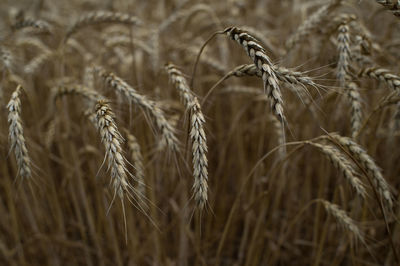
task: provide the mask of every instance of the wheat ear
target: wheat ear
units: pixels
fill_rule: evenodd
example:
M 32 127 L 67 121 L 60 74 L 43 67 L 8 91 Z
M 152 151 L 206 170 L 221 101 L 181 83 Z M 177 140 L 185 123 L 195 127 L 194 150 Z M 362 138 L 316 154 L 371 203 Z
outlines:
M 251 58 L 258 69 L 262 74 L 262 78 L 264 85 L 264 89 L 271 100 L 272 108 L 275 114 L 282 123 L 286 122 L 285 121 L 285 117 L 283 111 L 283 103 L 282 94 L 279 87 L 277 78 L 275 73 L 273 69 L 273 65 L 271 61 L 267 55 L 263 47 L 259 45 L 258 40 L 253 37 L 246 32 L 236 27 L 230 27 L 224 30 L 224 31 L 232 40 L 236 40 L 245 50 Z
M 138 18 L 129 14 L 121 13 L 117 12 L 103 11 L 93 11 L 95 12 L 90 12 L 79 17 L 75 23 L 68 29 L 66 34 L 65 41 L 73 34 L 82 28 L 90 25 L 102 23 L 117 23 L 135 25 L 141 25 L 142 23 Z
M 364 243 L 364 238 L 359 228 L 356 224 L 353 219 L 350 218 L 344 210 L 340 209 L 341 208 L 337 205 L 325 200 L 321 199 L 317 200 L 322 203 L 326 211 L 333 216 L 334 216 L 341 226 L 342 226 L 347 230 L 353 234 L 357 239 Z
M 128 146 L 135 171 L 136 176 L 138 185 L 137 184 L 137 189 L 139 193 L 140 196 L 145 196 L 145 191 L 146 186 L 145 186 L 143 158 L 142 156 L 141 149 L 136 137 L 132 134 L 130 134 L 127 130 L 126 132 L 127 140 L 127 144 Z
M 331 162 L 338 170 L 342 172 L 345 178 L 351 185 L 355 189 L 357 193 L 361 198 L 365 199 L 367 194 L 364 186 L 361 180 L 355 176 L 353 167 L 352 167 L 347 158 L 346 158 L 335 148 L 329 145 L 324 145 L 316 143 L 312 143 L 310 144 L 316 147 L 329 158 Z
M 190 109 L 191 119 L 190 137 L 192 142 L 192 155 L 194 183 L 193 186 L 194 196 L 197 206 L 201 209 L 203 209 L 207 202 L 208 198 L 208 173 L 207 146 L 207 142 L 204 129 L 205 119 L 201 109 L 200 103 L 199 103 L 197 98 L 190 89 L 181 71 L 176 68 L 173 64 L 170 63 L 166 65 L 166 69 L 169 75 L 171 81 L 179 92 L 181 99 L 188 111 Z
M 93 69 L 98 75 L 104 79 L 108 86 L 112 88 L 126 96 L 129 100 L 140 107 L 154 118 L 155 122 L 163 137 L 162 145 L 166 144 L 172 151 L 177 151 L 178 145 L 178 141 L 175 135 L 173 127 L 169 124 L 164 115 L 164 112 L 158 107 L 157 103 L 140 94 L 132 87 L 120 78 L 114 74 L 106 71 L 102 67 L 97 66 Z
M 290 36 L 286 43 L 286 46 L 288 50 L 292 49 L 294 46 L 305 39 L 314 31 L 315 31 L 331 12 L 341 4 L 341 0 L 331 0 L 328 4 L 324 5 L 319 9 L 300 25 L 293 35 Z
M 400 3 L 399 1 L 385 0 L 376 0 L 377 3 L 382 5 L 387 9 L 391 11 L 395 16 L 400 17 Z
M 393 206 L 392 195 L 390 191 L 389 186 L 386 180 L 384 179 L 380 169 L 376 164 L 370 155 L 358 144 L 351 139 L 347 137 L 340 136 L 340 135 L 335 134 L 330 136 L 338 143 L 346 149 L 361 165 L 367 172 L 372 178 L 373 182 L 372 182 L 375 187 L 381 196 L 385 201 L 389 209 L 392 209 Z
M 107 102 L 103 100 L 99 100 L 95 107 L 95 118 L 96 126 L 100 134 L 103 143 L 105 147 L 106 156 L 107 158 L 108 166 L 111 172 L 111 179 L 116 193 L 121 199 L 127 192 L 129 194 L 132 189 L 128 182 L 127 171 L 125 163 L 125 159 L 122 153 L 121 143 L 123 142 L 123 138 L 119 132 L 114 120 L 114 115 L 112 111 Z
M 354 82 L 350 81 L 345 83 L 346 92 L 351 105 L 351 130 L 352 138 L 355 138 L 357 135 L 357 133 L 361 127 L 362 113 L 361 98 L 358 85 Z
M 22 89 L 21 85 L 18 85 L 16 89 L 12 94 L 11 98 L 7 105 L 7 108 L 9 112 L 8 116 L 9 130 L 9 140 L 11 145 L 11 149 L 14 149 L 15 154 L 20 174 L 22 178 L 29 178 L 32 176 L 31 169 L 31 160 L 29 156 L 25 141 L 21 117 L 21 105 L 20 96 Z
M 349 66 L 351 57 L 350 48 L 350 40 L 349 27 L 346 23 L 342 23 L 338 28 L 337 47 L 339 55 L 339 58 L 337 66 L 337 78 L 341 87 L 344 87 L 346 82 L 346 77 L 349 71 Z

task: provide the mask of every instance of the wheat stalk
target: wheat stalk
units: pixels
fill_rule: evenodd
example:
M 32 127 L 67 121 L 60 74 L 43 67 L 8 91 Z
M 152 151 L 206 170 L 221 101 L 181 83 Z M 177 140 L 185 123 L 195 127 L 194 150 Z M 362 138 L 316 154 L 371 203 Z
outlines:
M 31 160 L 29 156 L 25 141 L 22 123 L 21 116 L 21 104 L 20 97 L 22 89 L 21 85 L 18 85 L 16 89 L 12 94 L 11 98 L 7 105 L 7 108 L 9 112 L 8 116 L 9 130 L 9 140 L 11 145 L 11 149 L 14 149 L 15 154 L 18 166 L 19 172 L 22 178 L 29 178 L 32 176 L 31 169 Z

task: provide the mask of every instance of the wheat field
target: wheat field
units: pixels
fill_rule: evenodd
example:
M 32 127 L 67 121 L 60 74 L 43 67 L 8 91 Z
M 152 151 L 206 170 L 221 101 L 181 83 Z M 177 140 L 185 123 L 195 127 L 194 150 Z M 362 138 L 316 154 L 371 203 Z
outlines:
M 229 0 L 225 1 L 157 0 L 138 1 L 132 0 L 1 0 L 0 5 L 0 188 L 0 265 L 373 265 L 400 265 L 400 73 L 400 2 L 392 0 Z

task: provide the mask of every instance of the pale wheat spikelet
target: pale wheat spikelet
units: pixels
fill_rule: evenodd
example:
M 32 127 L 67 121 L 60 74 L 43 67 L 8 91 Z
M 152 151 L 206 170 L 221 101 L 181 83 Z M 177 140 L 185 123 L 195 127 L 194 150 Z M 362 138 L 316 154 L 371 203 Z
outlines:
M 337 78 L 341 87 L 345 86 L 346 77 L 349 71 L 349 66 L 351 57 L 350 48 L 350 40 L 349 27 L 346 23 L 342 23 L 338 28 L 337 47 L 339 55 L 339 57 L 337 67 Z
M 329 145 L 324 145 L 316 143 L 311 143 L 311 145 L 315 146 L 326 155 L 334 166 L 336 168 L 341 171 L 346 180 L 350 183 L 357 193 L 361 198 L 365 199 L 367 194 L 364 186 L 361 180 L 355 176 L 355 172 L 352 166 L 346 158 L 335 148 Z
M 224 31 L 232 40 L 236 40 L 245 50 L 251 58 L 258 69 L 262 74 L 262 78 L 265 90 L 271 101 L 272 108 L 275 114 L 282 123 L 286 121 L 283 111 L 283 103 L 282 94 L 279 87 L 277 78 L 275 73 L 273 69 L 273 65 L 271 61 L 267 55 L 263 47 L 259 45 L 257 40 L 246 32 L 236 27 L 230 27 L 224 30 Z
M 400 2 L 395 0 L 376 0 L 377 3 L 382 5 L 387 9 L 391 11 L 395 16 L 400 17 Z
M 347 150 L 361 165 L 372 178 L 373 184 L 382 198 L 383 198 L 391 210 L 393 206 L 392 195 L 390 191 L 389 185 L 382 175 L 380 168 L 376 164 L 370 155 L 358 144 L 351 139 L 347 137 L 340 136 L 340 135 L 335 134 L 331 135 L 333 139 Z
M 400 94 L 400 76 L 394 74 L 389 70 L 382 68 L 375 67 L 372 67 L 363 69 L 359 72 L 359 76 L 369 77 L 383 82 L 387 84 L 390 88 L 394 90 L 399 94 Z
M 140 146 L 135 136 L 127 131 L 126 136 L 127 134 L 127 144 L 128 146 L 135 171 L 136 177 L 138 184 L 137 189 L 139 193 L 140 196 L 145 196 L 145 191 L 146 185 L 145 187 L 144 170 L 143 159 L 141 151 Z
M 178 147 L 178 141 L 175 135 L 174 128 L 170 125 L 166 119 L 163 111 L 158 107 L 157 103 L 140 94 L 132 87 L 120 78 L 110 72 L 105 71 L 103 68 L 96 66 L 93 70 L 101 77 L 102 77 L 108 86 L 125 95 L 128 100 L 137 105 L 143 110 L 147 113 L 151 115 L 155 121 L 157 127 L 161 132 L 163 139 L 162 145 L 166 145 L 175 152 Z
M 77 20 L 67 31 L 65 39 L 66 40 L 73 34 L 80 29 L 87 26 L 95 24 L 104 23 L 118 23 L 132 25 L 141 25 L 142 23 L 138 18 L 129 14 L 121 13 L 117 12 L 103 11 L 93 11 L 95 12 L 90 12 L 79 17 Z
M 362 233 L 359 228 L 356 224 L 353 219 L 350 218 L 344 210 L 341 210 L 339 206 L 328 201 L 322 199 L 318 199 L 318 201 L 322 203 L 326 211 L 330 214 L 335 217 L 339 224 L 354 235 L 357 239 L 364 243 L 364 238 Z
M 286 42 L 286 46 L 288 50 L 292 49 L 296 44 L 302 41 L 307 38 L 310 34 L 318 29 L 321 24 L 327 17 L 331 12 L 341 4 L 341 0 L 331 0 L 329 3 L 324 5 L 313 14 L 298 27 L 294 34 L 292 34 Z
M 208 199 L 208 161 L 206 156 L 207 152 L 207 142 L 205 133 L 204 129 L 205 119 L 201 110 L 200 104 L 195 96 L 189 106 L 191 113 L 191 124 L 190 137 L 192 141 L 193 167 L 194 182 L 193 186 L 194 196 L 197 206 L 201 209 L 203 209 Z
M 16 89 L 12 94 L 11 98 L 7 105 L 7 108 L 9 112 L 8 116 L 9 130 L 9 140 L 11 145 L 11 149 L 14 149 L 15 154 L 18 166 L 18 171 L 22 178 L 29 178 L 32 176 L 31 169 L 31 160 L 28 154 L 28 151 L 26 146 L 21 118 L 21 105 L 20 96 L 22 88 L 19 84 Z
M 95 118 L 96 126 L 100 134 L 102 141 L 104 145 L 108 164 L 108 168 L 110 169 L 111 173 L 111 180 L 116 193 L 122 199 L 126 192 L 128 196 L 132 188 L 128 182 L 127 169 L 125 163 L 125 159 L 122 153 L 121 143 L 123 142 L 123 139 L 119 132 L 114 120 L 114 115 L 112 111 L 107 102 L 103 100 L 99 100 L 96 105 L 95 108 L 96 117 Z
M 205 119 L 201 109 L 200 103 L 199 103 L 197 98 L 190 89 L 185 78 L 183 77 L 183 73 L 172 64 L 170 62 L 165 66 L 171 81 L 179 92 L 182 101 L 187 109 L 190 110 L 191 118 L 190 116 L 191 123 L 190 136 L 192 143 L 192 155 L 194 183 L 193 186 L 194 196 L 197 206 L 201 209 L 203 209 L 208 200 L 208 173 L 207 166 L 208 168 L 207 151 L 207 142 L 204 129 Z
M 186 107 L 188 107 L 192 100 L 193 101 L 194 96 L 188 85 L 186 80 L 183 75 L 183 73 L 172 64 L 170 63 L 169 63 L 165 66 L 171 81 L 179 92 L 181 99 Z
M 357 135 L 357 133 L 361 127 L 362 113 L 361 98 L 358 85 L 354 82 L 352 81 L 348 81 L 350 82 L 346 82 L 345 86 L 347 95 L 351 105 L 351 130 L 352 138 L 355 138 Z

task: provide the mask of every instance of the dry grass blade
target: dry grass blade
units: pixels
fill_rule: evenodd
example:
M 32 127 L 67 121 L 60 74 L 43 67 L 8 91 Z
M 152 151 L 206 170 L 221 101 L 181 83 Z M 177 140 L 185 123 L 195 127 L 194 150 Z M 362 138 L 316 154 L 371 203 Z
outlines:
M 12 94 L 11 98 L 7 105 L 7 108 L 9 112 L 8 116 L 9 130 L 9 140 L 11 145 L 11 149 L 14 149 L 15 154 L 19 170 L 19 173 L 22 178 L 29 178 L 32 176 L 31 167 L 31 160 L 29 156 L 25 141 L 22 124 L 21 117 L 21 105 L 20 96 L 22 88 L 19 84 L 16 89 Z

